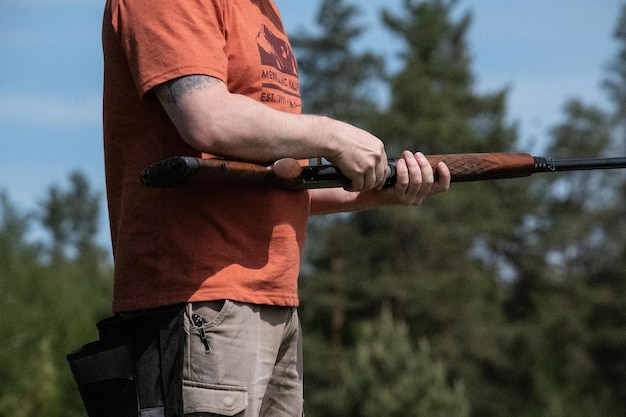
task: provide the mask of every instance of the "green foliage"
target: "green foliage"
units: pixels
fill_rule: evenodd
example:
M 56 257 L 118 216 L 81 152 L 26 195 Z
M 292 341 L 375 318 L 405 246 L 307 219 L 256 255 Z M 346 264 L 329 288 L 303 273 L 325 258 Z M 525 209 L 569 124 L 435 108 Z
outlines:
M 454 185 L 448 194 L 429 200 L 420 209 L 388 208 L 316 220 L 311 228 L 305 273 L 301 282 L 301 315 L 306 334 L 307 415 L 395 415 L 403 407 L 408 416 L 430 395 L 417 389 L 411 395 L 401 389 L 390 374 L 402 379 L 406 374 L 398 369 L 419 366 L 407 363 L 406 350 L 420 346 L 414 357 L 423 357 L 421 342 L 426 341 L 436 364 L 406 384 L 419 387 L 431 378 L 435 369 L 464 385 L 473 416 L 617 416 L 625 414 L 626 324 L 626 260 L 626 177 L 622 171 L 589 171 L 577 173 L 538 175 L 533 178 Z M 472 16 L 453 12 L 458 2 L 405 0 L 399 13 L 384 12 L 383 20 L 403 46 L 403 68 L 389 77 L 390 105 L 362 118 L 365 127 L 385 140 L 390 155 L 407 148 L 432 153 L 515 151 L 517 131 L 506 123 L 506 90 L 479 95 L 474 92 L 465 39 Z M 560 158 L 611 155 L 624 152 L 623 90 L 626 83 L 623 50 L 611 66 L 606 86 L 617 108 L 611 114 L 575 99 L 565 104 L 565 120 L 553 129 L 549 155 Z M 376 312 L 386 305 L 400 323 L 406 323 L 407 343 L 392 324 L 381 325 Z M 623 43 L 625 7 L 615 36 Z M 308 59 L 324 62 L 325 52 L 314 49 Z M 446 386 L 436 384 L 439 397 L 447 395 Z M 320 37 L 333 37 L 326 30 Z M 316 77 L 316 86 L 325 84 Z M 352 53 L 346 44 L 346 57 Z
M 403 11 L 397 16 L 384 12 L 384 22 L 405 46 L 403 51 L 404 67 L 391 80 L 392 99 L 389 112 L 370 127 L 381 134 L 390 148 L 398 152 L 404 149 L 421 150 L 429 154 L 441 153 L 493 151 L 508 149 L 515 140 L 514 132 L 503 123 L 506 93 L 502 91 L 483 96 L 476 95 L 472 90 L 472 76 L 469 69 L 469 59 L 467 51 L 466 34 L 472 18 L 468 13 L 455 22 L 450 17 L 456 1 L 426 1 L 405 0 Z
M 622 6 L 621 13 L 615 26 L 614 37 L 619 43 L 619 48 L 618 52 L 610 65 L 604 84 L 610 98 L 615 106 L 615 118 L 617 122 L 623 128 L 626 121 L 626 7 Z M 625 145 L 622 140 L 621 149 L 623 151 Z M 622 134 L 626 132 L 622 131 Z
M 367 417 L 385 416 L 430 417 L 468 417 L 470 408 L 463 384 L 455 382 L 453 388 L 449 387 L 447 382 L 448 374 L 444 364 L 433 357 L 429 344 L 426 340 L 420 340 L 418 349 L 414 347 L 409 335 L 408 325 L 394 322 L 389 310 L 384 309 L 380 318 L 373 322 L 364 322 L 358 329 L 357 344 L 349 359 L 342 366 L 342 387 L 345 392 L 345 402 L 350 410 L 343 414 Z
M 92 193 L 85 177 L 76 172 L 70 175 L 71 188 L 65 191 L 54 185 L 49 188 L 47 200 L 43 203 L 42 225 L 50 232 L 52 239 L 51 255 L 53 259 L 61 259 L 68 256 L 68 251 L 73 249 L 77 257 L 85 257 L 90 255 L 94 250 L 93 238 L 97 231 L 97 227 L 100 198 L 100 193 Z
M 301 319 L 304 330 L 306 414 L 314 417 L 403 415 L 509 417 L 614 417 L 626 415 L 626 178 L 621 170 L 538 175 L 525 179 L 454 185 L 448 194 L 428 201 L 419 209 L 399 207 L 317 218 L 312 222 L 301 284 Z M 514 150 L 517 138 L 515 128 L 506 124 L 506 90 L 478 96 L 473 89 L 465 38 L 472 16 L 455 13 L 455 0 L 404 1 L 404 9 L 397 15 L 386 12 L 382 18 L 402 46 L 402 69 L 389 76 L 390 106 L 382 109 L 367 93 L 381 80 L 381 61 L 369 52 L 354 53 L 353 46 L 363 32 L 356 20 L 358 8 L 343 1 L 320 1 L 319 33 L 302 35 L 295 43 L 300 51 L 303 88 L 309 109 L 361 124 L 386 140 L 389 155 L 406 148 L 436 153 Z M 1 191 L 0 197 L 0 417 L 76 417 L 85 415 L 64 355 L 96 337 L 95 322 L 109 314 L 112 268 L 105 251 L 94 242 L 100 197 L 80 174 L 71 174 L 68 188 L 53 185 L 35 213 L 21 213 Z M 607 73 L 606 87 L 614 108 L 608 112 L 575 99 L 565 104 L 564 121 L 553 129 L 548 154 L 561 158 L 616 154 L 625 152 L 626 10 L 623 6 L 615 34 L 620 48 Z M 32 236 L 33 228 L 47 232 L 43 239 Z
M 357 124 L 362 124 L 365 117 L 377 110 L 377 103 L 371 92 L 383 76 L 383 63 L 381 58 L 370 52 L 358 53 L 353 52 L 353 44 L 363 32 L 363 28 L 357 23 L 358 9 L 342 1 L 330 0 L 321 0 L 317 21 L 322 31 L 321 34 L 302 33 L 291 37 L 291 42 L 298 54 L 298 65 L 301 72 L 307 75 L 301 82 L 301 92 L 304 99 L 304 111 L 324 114 Z
M 84 416 L 83 408 L 64 356 L 80 345 L 96 338 L 95 322 L 109 314 L 112 269 L 103 249 L 99 249 L 94 242 L 98 209 L 87 212 L 82 210 L 93 209 L 95 193 L 91 192 L 85 178 L 75 173 L 71 177 L 72 187 L 67 192 L 52 186 L 48 200 L 42 205 L 43 211 L 32 215 L 21 215 L 4 194 L 0 199 L 0 247 L 0 338 L 3 342 L 0 351 L 0 377 L 3 382 L 0 386 L 0 416 L 13 417 L 47 416 L 51 417 Z M 42 241 L 29 242 L 27 233 L 35 219 L 47 219 L 41 224 L 57 243 L 63 242 L 63 252 L 56 245 L 49 246 Z M 76 239 L 59 240 L 59 225 L 71 224 L 67 235 Z M 78 211 L 86 214 L 80 221 L 74 217 Z

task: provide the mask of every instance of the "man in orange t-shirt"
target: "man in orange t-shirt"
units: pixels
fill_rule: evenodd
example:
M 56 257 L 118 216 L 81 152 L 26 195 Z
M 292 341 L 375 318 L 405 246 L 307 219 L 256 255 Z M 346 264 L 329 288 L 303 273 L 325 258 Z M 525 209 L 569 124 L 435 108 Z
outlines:
M 297 315 L 297 280 L 308 215 L 365 209 L 387 204 L 419 205 L 426 197 L 449 189 L 450 173 L 444 164 L 439 165 L 437 181 L 425 156 L 406 151 L 398 162 L 396 186 L 381 190 L 387 171 L 387 158 L 382 141 L 361 129 L 323 116 L 302 115 L 297 64 L 273 0 L 206 0 L 202 1 L 108 0 L 103 24 L 104 78 L 104 140 L 108 203 L 115 268 L 113 309 L 120 321 L 152 316 L 175 305 L 184 349 L 182 369 L 182 402 L 185 415 L 297 416 L 302 414 L 301 337 Z M 303 159 L 325 157 L 351 179 L 351 190 L 335 189 L 288 191 L 259 186 L 214 185 L 202 187 L 191 184 L 166 190 L 142 187 L 138 175 L 143 166 L 174 155 L 217 156 L 266 164 L 284 157 Z

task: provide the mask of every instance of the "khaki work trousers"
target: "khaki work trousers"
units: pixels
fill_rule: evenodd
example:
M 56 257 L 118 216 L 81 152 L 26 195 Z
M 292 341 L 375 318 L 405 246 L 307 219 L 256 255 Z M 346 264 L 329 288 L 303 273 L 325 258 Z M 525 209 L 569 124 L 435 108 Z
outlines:
M 183 376 L 183 403 L 186 416 L 201 417 L 227 416 L 248 417 L 299 417 L 303 415 L 302 365 L 302 336 L 296 308 L 288 307 L 256 305 L 225 300 L 188 304 L 185 312 L 184 327 L 186 340 Z

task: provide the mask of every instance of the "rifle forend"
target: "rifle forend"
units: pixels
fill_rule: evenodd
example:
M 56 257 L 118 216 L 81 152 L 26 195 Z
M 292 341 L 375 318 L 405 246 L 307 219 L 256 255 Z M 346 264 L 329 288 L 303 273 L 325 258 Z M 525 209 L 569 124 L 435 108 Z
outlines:
M 205 159 L 183 156 L 177 156 L 157 162 L 145 168 L 140 175 L 141 183 L 151 187 L 164 187 L 179 186 L 193 179 L 193 181 L 266 185 L 288 189 L 302 189 L 344 187 L 350 182 L 337 167 L 330 165 L 317 165 L 301 166 L 295 159 L 287 158 L 276 161 L 272 166 L 264 166 L 250 163 L 213 158 Z M 526 153 L 468 153 L 464 154 L 453 154 L 431 155 L 426 157 L 434 169 L 441 160 L 449 167 L 453 182 L 462 182 L 524 177 L 539 172 L 555 172 L 580 170 L 626 168 L 626 157 L 554 160 L 550 158 L 536 157 Z M 392 186 L 395 182 L 395 167 L 397 159 L 389 159 L 390 174 L 384 186 Z

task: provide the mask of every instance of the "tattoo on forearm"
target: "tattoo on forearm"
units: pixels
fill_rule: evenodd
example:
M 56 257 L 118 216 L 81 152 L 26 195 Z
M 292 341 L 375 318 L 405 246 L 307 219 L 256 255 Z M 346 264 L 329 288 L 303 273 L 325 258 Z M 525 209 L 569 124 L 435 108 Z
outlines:
M 187 93 L 192 90 L 200 90 L 208 88 L 216 84 L 221 82 L 220 80 L 209 76 L 201 75 L 191 75 L 174 79 L 167 82 L 168 92 L 168 99 L 171 103 L 176 104 Z

